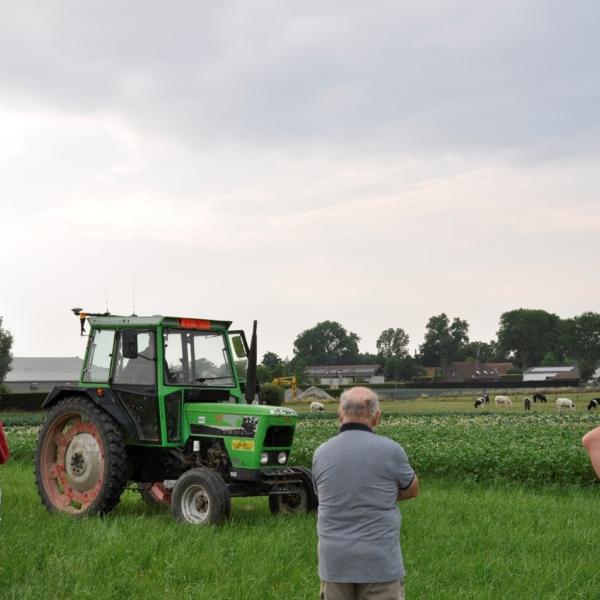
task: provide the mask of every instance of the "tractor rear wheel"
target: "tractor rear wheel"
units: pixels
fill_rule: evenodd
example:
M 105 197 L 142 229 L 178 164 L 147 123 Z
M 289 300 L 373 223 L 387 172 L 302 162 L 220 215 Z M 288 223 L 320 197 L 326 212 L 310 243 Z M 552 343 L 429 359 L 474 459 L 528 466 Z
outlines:
M 177 481 L 172 493 L 171 508 L 174 518 L 179 522 L 195 524 L 221 524 L 229 518 L 231 510 L 231 498 L 225 482 L 216 472 L 201 468 L 194 468 L 185 472 Z
M 128 467 L 127 456 L 121 432 L 116 422 L 89 399 L 82 396 L 70 396 L 61 401 L 51 409 L 40 429 L 35 456 L 35 472 L 37 487 L 42 502 L 50 512 L 63 512 L 78 516 L 84 516 L 109 513 L 118 503 L 127 481 Z
M 286 494 L 269 495 L 269 507 L 272 514 L 287 514 L 292 515 L 311 512 L 317 509 L 318 501 L 314 488 L 311 471 L 303 467 L 294 467 L 294 470 L 300 474 L 303 483 L 291 484 L 289 487 L 290 491 Z

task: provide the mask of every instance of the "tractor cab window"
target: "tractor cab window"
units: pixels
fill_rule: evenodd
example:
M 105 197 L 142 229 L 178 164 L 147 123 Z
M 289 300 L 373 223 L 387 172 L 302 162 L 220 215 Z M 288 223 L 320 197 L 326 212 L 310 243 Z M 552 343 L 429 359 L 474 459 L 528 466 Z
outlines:
M 153 331 L 140 331 L 134 333 L 137 344 L 137 352 L 133 352 L 135 356 L 131 356 L 131 349 L 127 350 L 127 344 L 132 342 L 121 332 L 119 337 L 117 358 L 115 372 L 113 378 L 113 382 L 119 384 L 142 385 L 152 386 L 156 384 L 155 336 Z
M 165 384 L 172 385 L 212 386 L 229 387 L 234 385 L 231 367 L 228 356 L 226 340 L 221 333 L 181 330 L 166 330 L 164 334 L 165 360 Z
M 100 330 L 96 329 L 93 333 L 90 339 L 88 347 L 86 364 L 83 373 L 83 382 L 89 382 L 104 383 L 108 381 L 113 350 L 113 346 L 115 333 L 113 330 Z

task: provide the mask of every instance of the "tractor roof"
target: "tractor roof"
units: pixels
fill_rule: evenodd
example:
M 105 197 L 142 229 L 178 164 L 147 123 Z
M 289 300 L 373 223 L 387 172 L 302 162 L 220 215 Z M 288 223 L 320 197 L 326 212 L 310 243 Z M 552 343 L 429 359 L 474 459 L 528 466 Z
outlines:
M 107 315 L 86 315 L 90 324 L 95 327 L 155 327 L 159 325 L 181 329 L 191 329 L 213 331 L 220 331 L 229 329 L 232 322 L 226 321 L 181 317 L 173 317 L 157 315 L 147 316 L 139 316 L 135 315 L 129 316 Z

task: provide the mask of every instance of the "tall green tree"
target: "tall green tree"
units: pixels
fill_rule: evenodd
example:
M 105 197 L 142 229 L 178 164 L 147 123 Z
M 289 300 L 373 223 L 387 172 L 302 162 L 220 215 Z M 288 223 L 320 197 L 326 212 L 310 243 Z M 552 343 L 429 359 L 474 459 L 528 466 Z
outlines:
M 555 356 L 553 352 L 549 351 L 551 352 L 546 353 L 542 359 L 540 365 L 540 366 L 549 367 L 557 366 L 558 365 L 558 361 Z
M 489 362 L 500 361 L 505 358 L 501 356 L 498 353 L 497 343 L 493 340 L 488 343 L 480 341 L 474 341 L 464 344 L 461 350 L 462 359 L 467 361 L 480 362 L 484 363 Z
M 284 362 L 282 360 L 276 353 L 268 351 L 264 354 L 261 363 L 269 369 L 273 370 Z
M 342 325 L 334 321 L 323 321 L 299 334 L 294 343 L 294 351 L 295 357 L 302 359 L 306 365 L 331 364 L 350 364 L 356 360 L 359 354 L 358 343 L 360 339 L 358 335 L 352 332 L 348 332 Z
M 416 376 L 420 375 L 424 370 L 411 355 L 407 355 L 402 357 L 390 357 L 385 362 L 384 369 L 385 375 L 387 380 L 398 381 L 410 381 Z
M 561 345 L 566 356 L 575 360 L 579 367 L 583 379 L 587 379 L 600 363 L 600 314 L 593 312 L 585 312 L 580 315 L 570 319 L 563 320 L 561 324 Z
M 552 353 L 557 360 L 562 360 L 560 337 L 561 330 L 560 319 L 557 315 L 538 309 L 518 309 L 502 313 L 499 329 L 497 334 L 499 346 L 502 352 L 513 357 L 516 364 L 524 369 L 540 364 L 545 355 Z
M 2 385 L 9 370 L 13 358 L 11 353 L 13 341 L 13 338 L 10 332 L 2 327 L 3 318 L 0 315 L 0 386 Z
M 420 354 L 422 362 L 425 366 L 439 366 L 442 360 L 454 361 L 460 359 L 463 346 L 469 342 L 468 329 L 469 331 L 469 325 L 467 321 L 456 317 L 451 322 L 445 313 L 441 313 L 440 315 L 432 316 L 427 323 L 424 342 L 420 347 Z
M 385 360 L 393 357 L 400 358 L 405 358 L 408 354 L 409 335 L 401 328 L 389 328 L 383 331 L 382 331 L 376 343 L 376 345 L 378 352 Z

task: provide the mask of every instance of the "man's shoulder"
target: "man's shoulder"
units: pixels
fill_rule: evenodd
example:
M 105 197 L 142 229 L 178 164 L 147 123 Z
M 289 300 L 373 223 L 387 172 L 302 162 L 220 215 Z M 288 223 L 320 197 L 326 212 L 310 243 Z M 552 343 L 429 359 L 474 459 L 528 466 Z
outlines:
M 400 444 L 394 440 L 388 437 L 382 435 L 376 434 L 375 438 L 377 438 L 379 444 L 386 447 L 393 448 L 402 448 Z
M 350 444 L 354 446 L 358 444 L 365 443 L 371 446 L 377 446 L 383 450 L 392 452 L 403 451 L 402 446 L 392 439 L 374 432 L 358 430 L 349 430 L 337 434 L 319 445 L 315 451 L 315 454 L 325 452 L 329 449 L 339 446 Z
M 315 456 L 316 455 L 324 451 L 333 444 L 335 443 L 338 437 L 339 436 L 335 435 L 330 438 L 326 440 L 319 445 L 314 452 Z

